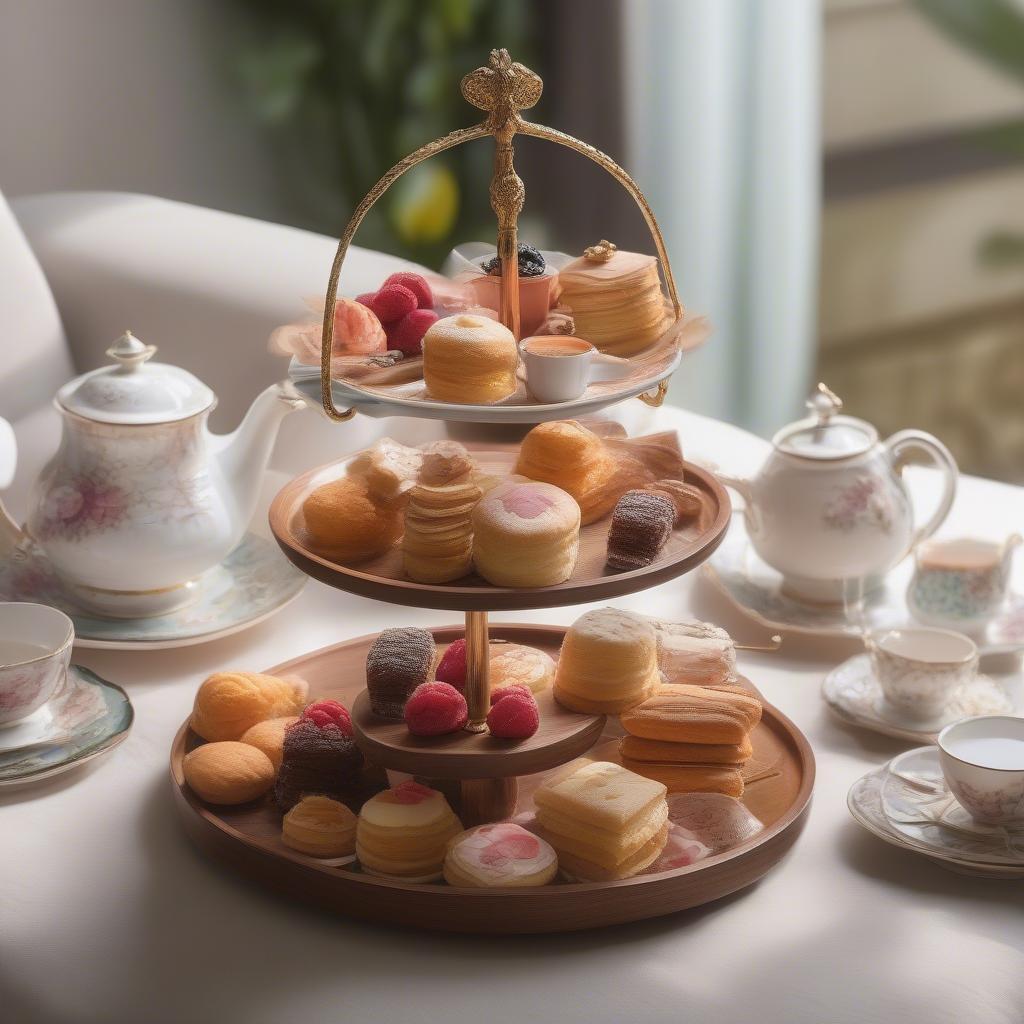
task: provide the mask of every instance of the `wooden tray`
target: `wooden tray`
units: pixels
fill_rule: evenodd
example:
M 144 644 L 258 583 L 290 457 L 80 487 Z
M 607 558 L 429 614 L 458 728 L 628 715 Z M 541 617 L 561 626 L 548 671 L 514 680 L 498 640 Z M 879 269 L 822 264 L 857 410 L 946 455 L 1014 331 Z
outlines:
M 409 883 L 373 877 L 345 867 L 331 867 L 283 846 L 280 839 L 280 816 L 269 800 L 236 808 L 216 808 L 203 805 L 184 784 L 182 756 L 200 742 L 185 723 L 175 737 L 169 760 L 175 804 L 188 835 L 205 851 L 232 870 L 285 895 L 370 922 L 445 931 L 500 934 L 570 931 L 661 916 L 709 902 L 752 884 L 770 870 L 794 843 L 805 823 L 814 782 L 814 758 L 807 740 L 779 710 L 765 704 L 763 720 L 752 735 L 755 758 L 776 765 L 777 775 L 751 784 L 742 800 L 766 827 L 751 840 L 691 866 L 609 883 L 579 883 L 510 890 L 485 890 Z M 313 697 L 334 696 L 350 703 L 363 688 L 365 658 L 374 634 L 320 650 L 267 670 L 272 673 L 298 673 L 308 680 Z M 562 627 L 494 624 L 492 637 L 535 646 L 556 657 L 565 631 Z M 541 774 L 520 779 L 519 811 L 532 808 L 532 793 L 545 777 Z M 434 629 L 439 644 L 461 636 L 462 626 Z M 616 720 L 610 720 L 599 743 L 621 734 Z
M 416 607 L 463 611 L 521 610 L 589 603 L 650 588 L 690 571 L 710 557 L 724 537 L 732 516 L 728 491 L 709 471 L 684 462 L 684 480 L 700 488 L 707 496 L 706 509 L 699 519 L 677 527 L 659 556 L 650 566 L 628 572 L 613 573 L 605 568 L 609 516 L 580 529 L 580 553 L 573 576 L 562 584 L 544 588 L 494 587 L 475 574 L 449 584 L 432 585 L 413 582 L 404 576 L 400 546 L 380 556 L 349 568 L 315 553 L 309 546 L 302 523 L 302 503 L 312 490 L 344 474 L 344 466 L 353 457 L 310 471 L 292 480 L 276 496 L 269 510 L 270 528 L 287 557 L 303 572 L 336 588 L 385 602 Z M 484 473 L 509 473 L 517 458 L 518 446 L 468 445 Z

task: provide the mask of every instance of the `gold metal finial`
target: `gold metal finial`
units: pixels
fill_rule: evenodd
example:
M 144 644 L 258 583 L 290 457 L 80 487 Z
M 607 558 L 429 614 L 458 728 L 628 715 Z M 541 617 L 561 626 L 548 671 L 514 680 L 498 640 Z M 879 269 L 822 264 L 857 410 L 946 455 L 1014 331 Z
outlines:
M 610 261 L 617 251 L 617 246 L 613 243 L 605 239 L 601 239 L 597 244 L 588 247 L 584 250 L 583 255 L 589 261 L 602 263 Z
M 520 112 L 535 106 L 543 92 L 542 79 L 529 68 L 513 60 L 506 49 L 495 49 L 491 51 L 487 65 L 468 73 L 460 82 L 463 98 L 487 115 L 483 122 L 450 133 L 425 144 L 391 167 L 358 204 L 340 238 L 327 288 L 321 343 L 321 398 L 326 415 L 333 420 L 347 420 L 355 414 L 355 409 L 339 410 L 334 404 L 331 386 L 331 362 L 334 331 L 334 310 L 342 264 L 359 227 L 372 207 L 400 176 L 421 162 L 471 140 L 492 136 L 495 142 L 494 170 L 490 186 L 490 200 L 498 222 L 497 250 L 502 272 L 500 311 L 501 321 L 519 338 L 519 286 L 517 240 L 517 222 L 525 202 L 525 188 L 514 167 L 513 138 L 518 133 L 562 145 L 596 163 L 619 182 L 639 207 L 655 245 L 675 321 L 682 320 L 683 313 L 662 235 L 648 203 L 633 179 L 612 159 L 594 147 L 560 131 L 524 119 Z M 667 390 L 667 381 L 661 381 L 653 394 L 637 396 L 648 405 L 661 406 Z M 600 245 L 614 247 L 604 239 Z

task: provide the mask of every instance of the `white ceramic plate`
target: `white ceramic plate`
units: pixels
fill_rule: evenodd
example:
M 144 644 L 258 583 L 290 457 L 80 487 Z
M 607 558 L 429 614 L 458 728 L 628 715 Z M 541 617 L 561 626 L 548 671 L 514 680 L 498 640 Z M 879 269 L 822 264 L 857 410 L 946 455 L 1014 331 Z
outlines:
M 36 601 L 63 610 L 74 622 L 76 647 L 127 650 L 176 648 L 212 641 L 246 629 L 276 613 L 298 596 L 308 578 L 292 566 L 273 543 L 250 532 L 221 564 L 203 575 L 199 599 L 183 608 L 164 615 L 135 619 L 100 618 L 80 610 L 65 592 L 42 550 L 28 540 L 22 540 L 12 552 L 0 559 L 0 601 Z
M 1024 879 L 1024 866 L 1018 867 L 979 863 L 931 850 L 925 850 L 911 844 L 892 828 L 885 815 L 882 803 L 882 787 L 888 772 L 888 766 L 870 772 L 855 782 L 848 793 L 847 805 L 851 815 L 858 824 L 883 841 L 904 850 L 922 855 L 938 865 L 956 873 L 980 877 L 1004 879 Z
M 503 424 L 531 424 L 589 415 L 626 400 L 654 390 L 660 382 L 670 377 L 678 367 L 684 352 L 678 348 L 672 356 L 649 374 L 635 374 L 624 380 L 593 385 L 579 399 L 555 404 L 541 404 L 526 400 L 515 404 L 469 405 L 436 401 L 425 397 L 404 397 L 400 387 L 370 390 L 341 380 L 332 381 L 332 395 L 336 408 L 343 409 L 355 408 L 362 414 L 374 417 L 408 416 L 435 420 Z M 289 369 L 289 377 L 296 389 L 312 407 L 322 409 L 319 370 L 293 361 Z
M 987 676 L 980 675 L 956 694 L 945 713 L 932 722 L 912 722 L 894 713 L 884 702 L 882 690 L 871 669 L 870 656 L 861 653 L 845 661 L 828 673 L 822 684 L 822 694 L 830 709 L 843 721 L 886 735 L 919 743 L 935 742 L 939 731 L 946 725 L 963 718 L 978 715 L 1014 713 L 1015 703 L 1009 691 L 1019 689 L 1019 679 L 996 681 Z
M 858 637 L 869 631 L 915 624 L 906 604 L 905 594 L 913 568 L 911 559 L 905 559 L 891 571 L 881 586 L 871 591 L 859 602 L 854 599 L 847 605 L 809 605 L 796 600 L 782 592 L 782 575 L 760 559 L 750 543 L 742 513 L 735 513 L 724 541 L 702 568 L 702 573 L 740 610 L 769 630 L 828 637 Z M 985 636 L 978 641 L 982 655 L 990 647 L 1024 642 L 1024 596 L 1012 594 L 1003 611 L 990 623 Z

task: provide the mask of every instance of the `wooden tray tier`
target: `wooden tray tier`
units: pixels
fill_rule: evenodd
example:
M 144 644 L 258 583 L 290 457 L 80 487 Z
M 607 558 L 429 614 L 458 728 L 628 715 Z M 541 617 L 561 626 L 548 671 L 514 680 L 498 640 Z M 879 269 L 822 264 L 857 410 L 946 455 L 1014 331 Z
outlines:
M 731 518 L 731 504 L 725 487 L 707 470 L 684 462 L 684 479 L 702 490 L 707 497 L 706 509 L 699 520 L 678 526 L 657 559 L 649 566 L 629 572 L 610 572 L 605 565 L 610 516 L 580 529 L 580 553 L 573 577 L 559 585 L 542 588 L 494 587 L 475 574 L 449 584 L 434 585 L 415 583 L 404 576 L 399 546 L 381 556 L 354 566 L 338 564 L 312 550 L 304 530 L 301 511 L 304 500 L 314 489 L 343 475 L 348 459 L 309 471 L 291 481 L 276 495 L 269 512 L 271 530 L 286 556 L 304 573 L 339 589 L 388 603 L 424 608 L 469 611 L 522 610 L 590 603 L 647 589 L 687 573 L 709 558 L 723 540 Z M 517 446 L 467 445 L 485 473 L 510 473 L 516 459 Z
M 768 704 L 752 736 L 755 758 L 776 766 L 774 774 L 749 785 L 742 802 L 765 826 L 760 833 L 744 843 L 686 867 L 608 883 L 571 883 L 521 889 L 475 889 L 389 880 L 361 873 L 356 865 L 332 866 L 287 848 L 281 841 L 281 817 L 270 799 L 238 807 L 211 807 L 202 803 L 184 783 L 182 757 L 201 742 L 185 721 L 175 738 L 169 759 L 175 806 L 188 834 L 203 850 L 234 872 L 300 901 L 374 923 L 479 934 L 537 933 L 578 930 L 661 916 L 707 903 L 752 884 L 769 871 L 795 842 L 806 820 L 814 781 L 814 758 L 807 740 L 785 716 Z M 267 671 L 299 674 L 309 682 L 312 698 L 331 696 L 351 704 L 363 689 L 365 657 L 375 637 L 371 635 L 306 654 Z M 559 627 L 494 624 L 492 637 L 538 647 L 557 657 L 565 631 Z M 541 773 L 520 778 L 517 811 L 532 811 L 532 794 L 545 776 Z M 615 720 L 609 720 L 594 745 L 599 748 L 622 733 Z M 433 630 L 440 644 L 460 634 L 461 626 Z

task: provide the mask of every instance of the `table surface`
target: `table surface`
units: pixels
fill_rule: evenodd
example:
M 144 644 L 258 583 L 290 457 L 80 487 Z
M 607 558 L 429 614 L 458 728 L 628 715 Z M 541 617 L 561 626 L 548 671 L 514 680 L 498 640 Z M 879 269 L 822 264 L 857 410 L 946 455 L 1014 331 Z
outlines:
M 49 781 L 0 793 L 0 1020 L 6 1022 L 145 1022 L 412 1021 L 577 1021 L 852 1022 L 924 1021 L 1021 1024 L 1024 1012 L 1024 883 L 959 877 L 915 855 L 888 846 L 860 829 L 847 815 L 845 796 L 854 780 L 907 745 L 840 724 L 830 716 L 819 694 L 824 673 L 857 650 L 855 642 L 790 637 L 778 654 L 741 654 L 740 667 L 809 737 L 818 761 L 817 787 L 807 828 L 788 858 L 754 887 L 707 906 L 658 920 L 589 933 L 491 939 L 375 928 L 287 902 L 206 861 L 184 836 L 172 807 L 167 768 L 169 746 L 203 677 L 222 668 L 260 669 L 322 646 L 398 623 L 423 626 L 458 622 L 459 615 L 389 607 L 311 582 L 297 601 L 273 619 L 235 637 L 187 649 L 145 653 L 77 650 L 74 659 L 127 688 L 137 711 L 132 734 L 111 756 Z M 674 409 L 644 410 L 633 402 L 622 418 L 631 429 L 678 427 L 686 454 L 742 473 L 758 465 L 766 444 L 736 429 Z M 621 608 L 719 622 L 740 642 L 764 640 L 764 630 L 732 610 L 699 573 L 614 602 Z M 1024 523 L 1024 489 L 965 478 L 945 533 L 1004 534 Z M 438 436 L 443 426 L 396 420 L 373 423 L 373 431 L 407 440 Z M 581 607 L 494 615 L 496 620 L 568 624 L 582 612 Z M 41 455 L 23 455 L 11 504 L 16 512 Z M 917 471 L 911 485 L 927 499 L 935 489 L 929 472 Z M 330 459 L 330 453 L 305 452 L 291 474 Z M 269 474 L 263 508 L 285 477 Z

